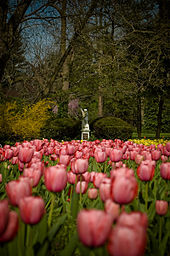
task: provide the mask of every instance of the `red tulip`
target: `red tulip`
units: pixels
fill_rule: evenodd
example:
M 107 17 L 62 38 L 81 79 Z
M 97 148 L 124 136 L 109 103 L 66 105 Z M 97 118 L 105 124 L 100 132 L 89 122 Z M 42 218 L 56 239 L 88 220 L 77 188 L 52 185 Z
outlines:
M 126 213 L 122 213 L 118 219 L 117 222 L 116 226 L 113 228 L 111 234 L 110 232 L 108 247 L 109 255 L 118 256 L 142 256 L 144 253 L 146 245 L 146 223 L 143 223 L 145 218 L 145 222 L 148 219 L 140 213 L 133 213 L 133 212 L 129 214 Z
M 112 149 L 110 152 L 110 158 L 112 162 L 117 162 L 121 160 L 123 155 L 123 154 L 122 150 L 118 149 Z
M 111 229 L 112 224 L 112 220 L 108 214 L 101 210 L 97 210 L 93 209 L 95 210 L 81 210 L 78 215 L 77 220 L 77 227 L 79 238 L 82 243 L 87 246 L 91 246 L 96 247 L 103 245 L 107 239 Z
M 76 174 L 75 174 L 71 171 L 67 172 L 67 175 L 68 183 L 73 184 L 75 184 L 76 178 Z
M 19 160 L 23 163 L 27 163 L 30 162 L 33 156 L 34 152 L 33 148 L 23 147 L 25 148 L 20 148 L 18 156 Z
M 36 197 L 30 196 L 28 197 L 22 198 L 19 203 L 19 207 L 21 218 L 26 224 L 35 224 L 39 222 L 43 216 L 45 212 L 45 204 L 42 198 L 40 197 Z
M 6 242 L 10 241 L 15 237 L 18 230 L 19 224 L 19 219 L 17 213 L 14 211 L 10 211 L 9 213 L 9 217 L 6 229 L 5 230 L 1 235 L 0 238 L 0 242 Z
M 155 204 L 156 209 L 156 213 L 159 215 L 165 215 L 167 213 L 168 209 L 168 202 L 163 200 L 156 200 L 156 206 Z
M 8 182 L 6 186 L 6 190 L 9 200 L 12 205 L 17 206 L 19 203 L 20 199 L 26 196 L 30 196 L 32 192 L 32 189 L 29 183 L 25 181 L 15 180 Z
M 89 188 L 88 191 L 88 198 L 91 199 L 96 199 L 98 195 L 98 190 L 95 188 Z
M 160 174 L 163 179 L 170 180 L 170 162 L 164 162 L 166 163 L 162 163 L 160 166 Z
M 51 166 L 46 168 L 44 173 L 45 183 L 46 188 L 50 191 L 54 192 L 58 192 L 62 191 L 65 187 L 67 183 L 67 173 L 64 167 L 56 166 Z
M 1 200 L 0 203 L 0 237 L 5 230 L 7 226 L 9 216 L 9 212 L 8 201 L 6 200 Z
M 152 179 L 154 175 L 155 170 L 155 166 L 151 163 L 145 162 L 147 161 L 142 161 L 142 163 L 138 166 L 137 170 L 137 174 L 139 178 L 143 181 L 148 181 L 152 180 Z

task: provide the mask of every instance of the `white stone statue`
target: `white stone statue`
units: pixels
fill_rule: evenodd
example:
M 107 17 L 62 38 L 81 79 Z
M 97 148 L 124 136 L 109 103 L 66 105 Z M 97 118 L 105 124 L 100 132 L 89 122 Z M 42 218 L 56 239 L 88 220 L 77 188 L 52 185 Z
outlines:
M 82 122 L 82 129 L 89 129 L 88 118 L 88 113 L 87 109 L 84 109 L 84 111 L 81 107 L 82 117 L 83 117 Z

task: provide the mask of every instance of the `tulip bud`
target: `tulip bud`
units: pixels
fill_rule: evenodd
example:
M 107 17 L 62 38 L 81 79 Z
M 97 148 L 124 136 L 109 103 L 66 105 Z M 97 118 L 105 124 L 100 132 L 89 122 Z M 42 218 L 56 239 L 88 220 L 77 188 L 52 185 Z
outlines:
M 156 209 L 156 213 L 159 215 L 165 215 L 167 213 L 168 209 L 168 202 L 163 200 L 156 200 L 156 206 L 155 204 Z
M 51 166 L 46 168 L 44 173 L 45 183 L 46 188 L 50 191 L 54 192 L 58 192 L 62 191 L 65 187 L 67 183 L 67 173 L 64 167 L 56 166 Z
M 137 170 L 137 174 L 139 178 L 143 181 L 148 181 L 152 180 L 153 176 L 154 176 L 155 168 L 153 164 L 151 163 L 145 162 L 147 161 L 142 161 L 142 163 L 138 166 Z
M 111 229 L 112 224 L 112 220 L 108 214 L 101 210 L 97 210 L 93 209 L 95 210 L 81 210 L 78 215 L 77 220 L 77 227 L 79 238 L 82 243 L 87 246 L 91 246 L 98 247 L 104 244 L 107 239 Z
M 88 169 L 88 159 L 76 159 L 74 163 L 74 169 L 72 171 L 77 174 L 81 174 L 86 172 Z
M 19 207 L 21 218 L 26 224 L 34 224 L 38 223 L 41 219 L 45 212 L 45 204 L 42 198 L 41 197 L 37 197 L 29 196 L 30 197 L 25 197 L 21 199 L 19 203 Z
M 20 148 L 18 156 L 19 160 L 23 163 L 27 163 L 30 162 L 33 156 L 34 152 L 33 148 L 23 147 L 25 148 Z
M 1 200 L 0 203 L 0 236 L 5 230 L 8 222 L 9 214 L 8 201 L 6 200 Z
M 88 198 L 91 199 L 96 199 L 98 195 L 98 190 L 95 188 L 89 188 L 88 191 Z
M 112 222 L 118 218 L 120 210 L 120 205 L 115 203 L 110 199 L 109 199 L 105 201 L 104 208 L 106 213 L 109 214 L 112 219 Z
M 122 158 L 123 154 L 122 150 L 118 149 L 112 149 L 110 152 L 110 158 L 112 162 L 119 162 Z
M 18 230 L 19 224 L 19 219 L 17 213 L 14 211 L 10 211 L 9 213 L 9 217 L 7 226 L 3 234 L 1 234 L 0 238 L 0 242 L 6 242 L 10 241 L 15 237 Z
M 84 181 L 78 181 L 76 185 L 76 193 L 81 194 L 79 193 L 83 194 L 87 191 L 88 185 L 88 183 Z
M 170 180 L 170 162 L 164 162 L 166 163 L 162 163 L 160 166 L 160 174 L 163 179 Z
M 20 199 L 26 196 L 30 196 L 32 192 L 32 189 L 29 183 L 25 181 L 15 180 L 8 182 L 6 186 L 6 191 L 10 202 L 13 206 L 17 206 L 19 203 Z

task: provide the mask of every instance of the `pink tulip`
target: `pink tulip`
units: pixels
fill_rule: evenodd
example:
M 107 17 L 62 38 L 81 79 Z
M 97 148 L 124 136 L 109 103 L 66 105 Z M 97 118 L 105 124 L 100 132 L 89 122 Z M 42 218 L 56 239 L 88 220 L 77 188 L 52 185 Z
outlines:
M 170 151 L 170 142 L 167 142 L 165 148 L 166 146 L 166 149 L 169 153 Z
M 91 173 L 90 172 L 86 172 L 82 174 L 83 180 L 87 182 L 88 184 L 90 182 L 91 178 Z
M 107 239 L 111 229 L 112 224 L 112 220 L 108 214 L 101 210 L 97 210 L 93 209 L 95 210 L 81 210 L 78 215 L 77 220 L 77 228 L 80 241 L 85 245 L 88 246 L 98 247 L 104 244 Z
M 76 193 L 79 194 L 81 193 L 82 194 L 86 193 L 88 187 L 88 183 L 84 181 L 80 182 L 82 181 L 78 181 L 76 185 Z
M 73 155 L 75 152 L 75 146 L 70 144 L 67 144 L 66 148 L 68 156 L 69 155 Z
M 152 160 L 155 160 L 156 161 L 160 159 L 161 155 L 161 151 L 159 150 L 154 150 L 152 151 L 151 152 Z
M 72 169 L 73 172 L 77 174 L 81 174 L 86 172 L 88 169 L 88 159 L 76 159 L 74 163 L 74 169 Z
M 59 163 L 62 164 L 66 166 L 68 166 L 70 161 L 70 156 L 68 155 L 64 155 L 60 154 L 59 159 Z
M 111 198 L 111 180 L 108 178 L 106 178 L 102 180 L 102 182 L 99 187 L 99 192 L 101 200 L 104 202 L 108 199 Z
M 166 163 L 162 163 L 160 166 L 160 174 L 163 179 L 170 180 L 170 162 L 164 162 Z
M 134 213 L 134 215 L 133 212 L 127 217 L 126 218 L 127 213 L 122 213 L 118 219 L 116 225 L 112 230 L 110 234 L 109 239 L 108 247 L 109 255 L 114 256 L 142 256 L 144 253 L 146 245 L 146 227 L 143 223 L 143 219 L 147 220 L 146 216 L 143 217 L 142 214 L 138 213 Z M 127 219 L 128 221 L 125 220 Z M 140 222 L 141 219 L 141 224 Z
M 66 186 L 67 182 L 67 173 L 64 167 L 56 166 L 50 166 L 52 167 L 47 167 L 44 172 L 45 184 L 46 188 L 50 191 L 55 192 L 59 192 L 63 190 Z
M 96 199 L 98 195 L 98 190 L 95 188 L 89 188 L 88 191 L 88 198 L 91 199 Z
M 119 162 L 122 158 L 123 154 L 122 150 L 118 149 L 112 149 L 110 152 L 110 160 L 113 162 Z
M 14 211 L 10 211 L 9 213 L 9 217 L 6 229 L 5 230 L 0 236 L 0 242 L 6 242 L 10 241 L 16 236 L 19 226 L 19 219 L 17 213 Z
M 143 160 L 144 158 L 145 157 L 139 154 L 137 154 L 135 158 L 136 165 L 137 163 L 139 165 Z
M 31 148 L 25 147 L 24 148 L 20 148 L 18 156 L 18 158 L 22 163 L 26 163 L 30 162 L 33 156 L 34 152 L 35 151 Z
M 2 183 L 2 174 L 0 174 L 0 183 Z
M 107 177 L 108 176 L 104 173 L 95 173 L 94 177 L 93 178 L 93 185 L 97 188 L 99 188 L 101 183 L 102 183 L 103 179 Z
M 104 208 L 106 213 L 109 214 L 112 219 L 112 222 L 116 220 L 118 218 L 120 210 L 120 205 L 115 203 L 110 199 L 109 199 L 105 201 Z
M 161 161 L 163 162 L 167 162 L 168 158 L 167 156 L 163 155 L 161 155 Z
M 6 149 L 5 152 L 4 156 L 5 160 L 8 160 L 12 158 L 13 156 L 13 150 L 10 149 Z
M 67 177 L 68 183 L 73 184 L 75 184 L 76 178 L 76 173 L 75 175 L 72 171 L 68 171 L 70 172 L 67 172 Z
M 138 152 L 134 150 L 130 152 L 130 159 L 134 161 L 136 157 L 136 156 L 138 153 Z
M 113 201 L 119 204 L 127 204 L 129 203 L 134 199 L 137 194 L 138 187 L 137 182 L 134 176 L 130 175 L 122 175 L 120 174 L 112 179 L 111 190 L 111 196 Z
M 9 215 L 9 211 L 8 202 L 5 198 L 5 200 L 1 200 L 0 203 L 0 237 L 5 230 L 7 226 Z
M 13 206 L 18 206 L 20 199 L 26 196 L 30 196 L 32 192 L 32 189 L 29 183 L 25 181 L 15 180 L 8 182 L 6 186 L 6 192 L 10 202 Z
M 156 213 L 159 215 L 165 215 L 167 213 L 168 209 L 168 202 L 163 200 L 156 200 L 156 206 L 155 204 L 156 209 Z
M 152 180 L 154 175 L 155 169 L 155 168 L 153 164 L 149 162 L 149 163 L 145 161 L 141 161 L 143 162 L 138 166 L 137 170 L 137 174 L 139 178 L 143 181 L 148 181 Z
M 25 168 L 23 172 L 23 176 L 25 177 L 29 177 L 32 181 L 32 186 L 35 187 L 37 186 L 41 178 L 41 170 L 32 168 L 31 167 L 29 168 Z
M 45 212 L 45 204 L 42 198 L 41 197 L 37 197 L 29 196 L 30 197 L 25 197 L 21 199 L 19 203 L 19 207 L 21 218 L 26 224 L 35 224 L 39 222 L 43 216 Z
M 106 153 L 102 151 L 98 151 L 94 153 L 95 160 L 99 163 L 102 163 L 106 161 L 107 157 Z

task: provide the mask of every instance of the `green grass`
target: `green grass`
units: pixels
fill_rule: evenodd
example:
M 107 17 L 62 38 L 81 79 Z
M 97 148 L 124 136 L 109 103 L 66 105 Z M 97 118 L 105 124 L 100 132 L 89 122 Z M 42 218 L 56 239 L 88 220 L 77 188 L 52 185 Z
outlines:
M 144 132 L 146 131 L 142 132 L 141 138 L 147 137 L 145 138 L 148 139 L 155 139 L 155 135 L 156 133 L 151 131 L 151 132 L 148 131 Z M 170 133 L 161 133 L 160 136 L 160 138 L 166 139 L 170 139 Z M 138 137 L 137 132 L 134 132 L 132 136 L 132 139 L 137 139 Z

